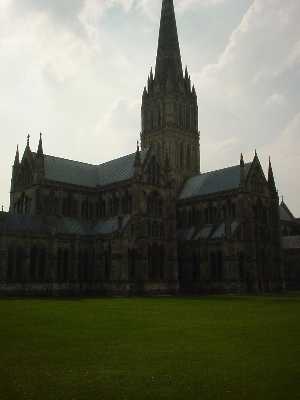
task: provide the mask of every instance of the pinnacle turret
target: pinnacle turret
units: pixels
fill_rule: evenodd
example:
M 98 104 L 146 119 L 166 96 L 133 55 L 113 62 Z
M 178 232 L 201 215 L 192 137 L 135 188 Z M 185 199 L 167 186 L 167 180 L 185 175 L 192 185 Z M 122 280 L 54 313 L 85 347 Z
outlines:
M 14 162 L 14 166 L 18 166 L 20 163 L 19 148 L 17 144 L 17 148 Z
M 39 144 L 38 143 L 37 157 L 42 157 L 43 155 L 43 148 L 42 137 L 42 133 L 40 133 Z
M 243 155 L 241 152 L 240 161 L 240 186 L 243 187 L 244 187 L 245 181 L 245 165 Z
M 243 167 L 244 167 L 245 163 L 244 165 L 244 160 L 243 155 L 241 152 L 240 161 L 240 166 Z
M 271 158 L 269 156 L 269 160 L 268 177 L 268 183 L 270 188 L 274 191 L 276 191 L 276 187 L 273 171 L 271 162 Z
M 137 149 L 135 155 L 134 167 L 136 168 L 140 166 L 141 164 L 141 158 L 140 151 L 139 142 L 137 142 Z

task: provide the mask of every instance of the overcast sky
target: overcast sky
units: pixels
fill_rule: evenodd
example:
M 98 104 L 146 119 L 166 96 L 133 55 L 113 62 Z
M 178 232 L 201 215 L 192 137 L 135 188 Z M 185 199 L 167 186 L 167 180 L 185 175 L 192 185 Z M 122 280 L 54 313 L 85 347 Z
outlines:
M 155 64 L 161 0 L 0 0 L 0 112 L 1 150 L 0 201 L 8 208 L 11 170 L 17 143 L 22 154 L 25 146 L 27 133 L 31 134 L 31 149 L 36 150 L 39 132 L 43 132 L 45 153 L 92 163 L 99 163 L 134 151 L 139 137 L 141 95 L 151 66 Z M 296 215 L 300 215 L 300 0 L 175 0 L 175 4 L 183 64 L 188 66 L 198 94 L 201 141 L 201 168 L 203 172 L 237 164 L 242 151 L 247 161 L 252 159 L 256 147 L 263 167 L 266 171 L 268 156 L 272 157 L 274 172 L 279 192 Z

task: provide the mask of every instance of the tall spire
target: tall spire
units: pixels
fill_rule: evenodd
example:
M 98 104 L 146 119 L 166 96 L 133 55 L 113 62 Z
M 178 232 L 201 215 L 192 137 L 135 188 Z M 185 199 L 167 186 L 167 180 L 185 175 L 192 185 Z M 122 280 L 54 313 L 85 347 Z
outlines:
M 173 0 L 163 0 L 162 5 L 160 27 L 158 45 L 156 64 L 155 77 L 161 83 L 165 83 L 169 75 L 175 82 L 182 78 L 183 74 L 181 58 L 177 30 L 175 14 Z
M 37 155 L 38 157 L 43 156 L 43 150 L 42 137 L 42 133 L 40 133 L 39 145 L 38 146 Z
M 245 166 L 243 154 L 241 152 L 240 161 L 240 186 L 243 187 L 245 183 Z
M 162 4 L 160 26 L 155 71 L 154 76 L 151 70 L 147 86 L 143 93 L 141 112 L 141 146 L 142 150 L 150 147 L 156 155 L 158 160 L 163 161 L 161 155 L 163 147 L 164 154 L 168 154 L 168 163 L 176 178 L 175 186 L 179 189 L 185 179 L 200 172 L 199 136 L 198 125 L 198 108 L 196 90 L 191 84 L 191 79 L 187 69 L 183 72 L 177 29 L 173 0 L 161 0 Z M 175 148 L 178 156 L 174 156 Z M 180 134 L 180 143 L 177 142 Z

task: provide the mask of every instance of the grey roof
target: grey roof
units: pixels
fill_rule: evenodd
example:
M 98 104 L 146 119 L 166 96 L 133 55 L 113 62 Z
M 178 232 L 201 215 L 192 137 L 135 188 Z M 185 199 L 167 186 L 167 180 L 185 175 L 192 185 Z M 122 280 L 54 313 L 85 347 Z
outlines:
M 225 223 L 223 222 L 218 226 L 214 232 L 211 237 L 211 239 L 220 239 L 224 238 L 226 233 L 225 228 Z M 240 224 L 239 223 L 239 222 L 235 220 L 236 221 L 231 222 L 231 235 L 233 235 L 236 231 Z
M 89 187 L 103 186 L 131 179 L 134 175 L 134 169 L 135 153 L 98 165 L 94 165 L 47 155 L 44 156 L 45 178 L 52 181 L 60 182 Z M 141 157 L 142 163 L 145 159 L 147 154 L 147 150 L 141 151 Z
M 293 215 L 287 206 L 284 202 L 281 202 L 280 206 L 279 207 L 280 220 L 283 221 L 288 221 L 295 222 L 295 219 Z
M 235 233 L 235 232 L 240 225 L 241 224 L 237 221 L 233 221 L 231 224 L 231 232 L 232 234 Z
M 214 225 L 205 225 L 197 234 L 195 237 L 195 240 L 204 239 L 208 239 L 211 235 L 214 228 Z
M 239 188 L 240 182 L 240 164 L 232 167 L 205 173 L 190 178 L 186 181 L 178 199 L 182 200 L 194 197 L 207 195 L 219 192 L 227 191 Z M 252 164 L 253 163 L 246 163 L 245 166 L 245 176 L 246 178 Z
M 129 217 L 131 216 L 127 215 L 122 218 L 116 217 L 111 218 L 105 221 L 99 221 L 95 226 L 93 230 L 94 234 L 104 234 L 104 235 L 113 233 L 119 230 L 119 229 L 123 230 L 126 226 L 131 218 Z
M 195 226 L 187 229 L 178 230 L 177 235 L 178 239 L 183 241 L 198 240 L 214 240 L 223 239 L 226 233 L 225 228 L 225 224 L 226 223 L 222 222 L 218 224 L 206 224 L 201 228 L 197 230 Z M 231 222 L 231 236 L 235 233 L 240 224 L 238 221 L 235 220 Z
M 225 237 L 225 223 L 221 223 L 214 232 L 212 236 L 211 235 L 211 239 L 220 239 Z
M 97 223 L 93 223 L 72 218 L 60 217 L 27 216 L 25 215 L 15 215 L 7 213 L 2 213 L 0 216 L 0 233 L 18 233 L 25 234 L 23 233 L 40 234 L 56 234 L 77 235 L 86 236 L 106 234 L 111 234 L 118 231 L 120 229 L 118 216 L 104 221 L 98 221 Z M 125 228 L 130 218 L 129 216 L 124 216 L 121 221 L 121 230 Z
M 286 236 L 282 238 L 282 245 L 284 249 L 299 249 L 300 251 L 300 236 Z
M 41 233 L 51 232 L 47 229 L 47 225 L 42 218 L 34 218 L 29 216 L 21 215 L 15 215 L 6 213 L 1 215 L 0 220 L 0 232 L 8 232 L 25 233 L 29 232 L 36 233 L 42 232 Z
M 45 174 L 45 178 L 49 180 L 83 186 L 94 187 L 97 185 L 97 167 L 93 165 L 65 159 L 47 155 L 46 154 L 44 158 Z
M 177 232 L 177 236 L 178 240 L 183 240 L 183 241 L 187 240 L 191 240 L 194 235 L 195 231 L 195 228 L 193 227 L 191 228 L 179 230 Z

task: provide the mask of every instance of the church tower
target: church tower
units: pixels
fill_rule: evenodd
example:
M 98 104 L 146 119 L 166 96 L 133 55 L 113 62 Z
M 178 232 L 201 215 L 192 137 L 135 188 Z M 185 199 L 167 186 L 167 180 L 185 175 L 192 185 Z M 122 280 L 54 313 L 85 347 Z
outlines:
M 184 180 L 200 172 L 200 162 L 197 95 L 194 86 L 191 87 L 191 80 L 187 68 L 183 71 L 174 8 L 173 0 L 163 0 L 162 6 L 155 75 L 151 69 L 147 85 L 144 89 L 141 112 L 142 121 L 141 144 L 143 149 L 151 146 L 160 161 L 164 162 L 167 157 L 176 180 L 178 190 Z

